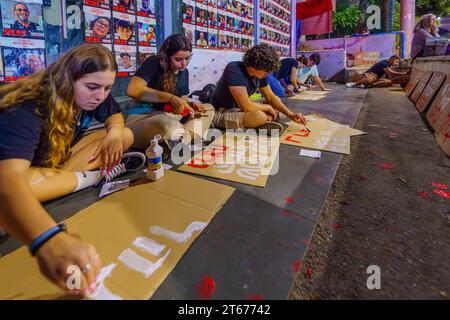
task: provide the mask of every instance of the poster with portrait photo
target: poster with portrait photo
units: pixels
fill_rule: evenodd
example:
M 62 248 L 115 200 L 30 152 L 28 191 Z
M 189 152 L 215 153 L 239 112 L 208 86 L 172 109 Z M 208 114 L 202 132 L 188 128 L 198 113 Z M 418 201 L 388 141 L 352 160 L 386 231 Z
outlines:
M 0 3 L 1 18 L 3 30 L 2 31 L 3 36 L 19 37 L 40 39 L 44 39 L 44 32 L 43 9 L 42 0 L 26 0 L 22 1 L 10 0 L 7 1 L 3 0 Z
M 196 27 L 195 37 L 195 41 L 196 47 L 200 48 L 204 48 L 208 47 L 208 29 L 204 27 Z
M 136 5 L 137 15 L 140 16 L 154 18 L 156 13 L 155 12 L 155 0 L 136 0 Z
M 233 44 L 233 48 L 239 50 L 242 48 L 241 39 L 241 35 L 239 34 L 234 34 L 233 38 L 234 42 Z
M 135 16 L 129 14 L 117 12 L 113 12 L 113 20 L 114 44 L 123 45 L 135 45 L 136 43 L 135 18 Z
M 139 46 L 156 46 L 156 19 L 152 18 L 138 16 L 137 18 L 138 32 L 138 42 Z
M 207 3 L 209 7 L 215 8 L 217 9 L 219 1 L 220 0 L 208 0 Z
M 245 51 L 249 49 L 250 48 L 250 44 L 249 37 L 245 35 L 242 35 L 241 42 L 241 50 Z
M 157 54 L 157 48 L 155 47 L 139 47 L 138 54 L 138 65 L 141 66 L 145 59 L 146 59 L 151 56 L 153 56 Z
M 183 23 L 183 34 L 189 39 L 193 46 L 195 46 L 195 26 L 191 24 L 185 23 Z
M 194 26 L 195 22 L 195 1 L 189 0 L 183 0 L 182 9 L 182 17 L 183 23 L 193 24 Z
M 229 14 L 226 15 L 226 30 L 232 32 L 234 31 L 234 16 L 235 15 L 227 13 Z
M 216 8 L 212 7 L 208 7 L 208 18 L 209 24 L 208 22 L 208 27 L 212 29 L 218 29 L 218 12 Z
M 93 7 L 101 8 L 110 10 L 111 8 L 111 0 L 83 0 L 83 4 L 86 5 Z
M 228 44 L 227 39 L 228 31 L 223 30 L 225 31 L 220 30 L 218 33 L 219 40 L 218 41 L 218 47 L 222 49 L 224 49 L 228 48 Z
M 118 66 L 118 70 L 117 77 L 125 77 L 134 75 L 137 65 L 136 61 L 137 51 L 135 46 L 121 45 L 114 45 L 114 53 Z
M 3 62 L 2 51 L 0 46 L 0 82 L 4 82 L 5 80 L 4 75 Z
M 195 12 L 196 10 L 196 25 L 202 27 L 208 27 L 208 7 L 204 4 L 198 3 L 197 1 Z
M 6 82 L 13 82 L 30 75 L 45 68 L 45 44 L 44 40 L 38 39 L 16 38 L 3 37 L 0 43 L 3 48 L 4 76 Z
M 95 43 L 112 43 L 111 20 L 111 11 L 97 7 L 83 6 L 84 17 L 85 25 L 85 41 Z
M 217 6 L 219 10 L 227 11 L 228 5 L 229 0 L 218 0 L 217 2 Z
M 208 29 L 208 44 L 210 48 L 215 48 L 219 47 L 219 41 L 218 30 L 214 29 Z
M 229 32 L 228 33 L 228 34 L 226 38 L 227 44 L 226 48 L 231 49 L 233 49 L 234 45 L 234 40 L 233 33 Z
M 221 30 L 226 30 L 226 12 L 221 10 L 218 10 L 217 18 L 218 22 L 218 29 Z
M 113 7 L 113 11 L 124 13 L 134 14 L 136 13 L 135 6 L 135 0 L 111 0 L 113 1 L 112 5 Z

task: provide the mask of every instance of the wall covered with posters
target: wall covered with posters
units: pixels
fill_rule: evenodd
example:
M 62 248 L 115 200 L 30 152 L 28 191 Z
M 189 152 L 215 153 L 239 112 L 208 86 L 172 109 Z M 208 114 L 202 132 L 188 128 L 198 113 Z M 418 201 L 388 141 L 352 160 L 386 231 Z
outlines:
M 0 82 L 12 82 L 48 66 L 71 48 L 86 42 L 98 43 L 110 49 L 115 56 L 119 66 L 119 74 L 112 94 L 117 97 L 124 96 L 130 78 L 145 58 L 149 55 L 155 54 L 164 37 L 172 33 L 184 33 L 193 43 L 196 53 L 189 69 L 202 70 L 201 64 L 208 59 L 195 59 L 206 53 L 205 49 L 217 52 L 228 52 L 225 57 L 217 56 L 216 61 L 232 61 L 229 59 L 240 59 L 245 51 L 256 43 L 268 43 L 281 50 L 285 56 L 290 55 L 290 35 L 289 10 L 292 0 L 179 0 L 175 1 L 157 0 L 2 0 L 0 8 L 0 32 L 2 36 L 0 42 Z M 222 68 L 215 65 L 215 71 L 219 72 Z

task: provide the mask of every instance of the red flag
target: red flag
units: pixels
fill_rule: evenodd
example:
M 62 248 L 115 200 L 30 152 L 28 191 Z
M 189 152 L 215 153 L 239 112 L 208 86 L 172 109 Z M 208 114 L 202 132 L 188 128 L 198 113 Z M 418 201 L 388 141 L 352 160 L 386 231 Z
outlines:
M 307 0 L 303 2 L 297 2 L 296 7 L 297 15 L 296 13 L 297 19 L 303 19 L 319 15 L 329 11 L 333 11 L 333 0 Z
M 329 11 L 312 17 L 301 20 L 301 35 L 319 35 L 333 32 L 333 28 L 332 23 L 333 12 Z

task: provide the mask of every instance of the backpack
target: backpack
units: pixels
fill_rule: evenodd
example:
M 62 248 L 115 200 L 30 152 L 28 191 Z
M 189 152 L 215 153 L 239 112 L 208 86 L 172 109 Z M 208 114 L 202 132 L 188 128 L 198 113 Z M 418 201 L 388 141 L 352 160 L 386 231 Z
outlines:
M 211 84 L 207 84 L 202 90 L 198 90 L 191 93 L 191 94 L 189 97 L 195 96 L 194 95 L 199 97 L 199 100 L 203 103 L 211 103 L 211 100 L 215 90 L 217 86 L 215 84 L 209 83 Z

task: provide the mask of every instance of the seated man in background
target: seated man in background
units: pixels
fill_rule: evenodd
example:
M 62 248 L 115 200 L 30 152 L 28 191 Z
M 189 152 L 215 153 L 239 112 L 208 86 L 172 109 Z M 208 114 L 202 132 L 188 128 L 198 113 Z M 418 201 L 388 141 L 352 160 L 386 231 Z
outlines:
M 287 108 L 283 103 L 280 98 L 273 93 L 268 83 L 267 76 L 272 72 L 276 71 L 280 66 L 279 58 L 273 48 L 266 44 L 262 44 L 253 47 L 245 53 L 243 61 L 238 61 L 230 62 L 226 67 L 218 83 L 215 91 L 212 97 L 211 102 L 216 110 L 213 121 L 214 127 L 221 129 L 241 129 L 252 128 L 283 131 L 283 126 L 279 123 L 274 121 L 281 115 L 285 115 L 295 122 L 305 125 L 307 121 L 301 113 L 296 113 Z M 260 103 L 252 102 L 249 97 L 255 93 L 259 89 L 265 98 L 265 103 Z
M 350 82 L 345 85 L 350 88 L 352 87 L 359 86 L 363 88 L 367 88 L 372 87 L 372 88 L 381 87 L 388 87 L 393 85 L 394 81 L 388 78 L 400 77 L 400 80 L 397 79 L 396 82 L 401 84 L 407 81 L 407 72 L 397 72 L 392 69 L 393 66 L 398 66 L 400 59 L 397 55 L 392 55 L 389 59 L 381 61 L 374 65 L 362 75 L 358 75 L 354 80 L 354 82 Z M 385 78 L 381 77 L 385 76 Z
M 279 70 L 274 72 L 268 76 L 267 80 L 274 94 L 279 97 L 284 97 L 286 94 L 293 95 L 298 87 L 297 80 L 297 73 L 299 65 L 297 60 L 293 58 L 285 58 L 280 61 L 281 65 Z M 277 50 L 276 53 L 279 58 L 281 55 L 281 51 Z
M 313 82 L 318 84 L 322 91 L 331 91 L 326 88 L 321 79 L 318 72 L 317 65 L 319 65 L 321 61 L 321 56 L 315 53 L 308 58 L 301 56 L 298 58 L 299 66 L 297 77 L 297 84 L 305 87 L 310 89 L 314 86 L 307 83 L 307 79 L 311 78 Z

